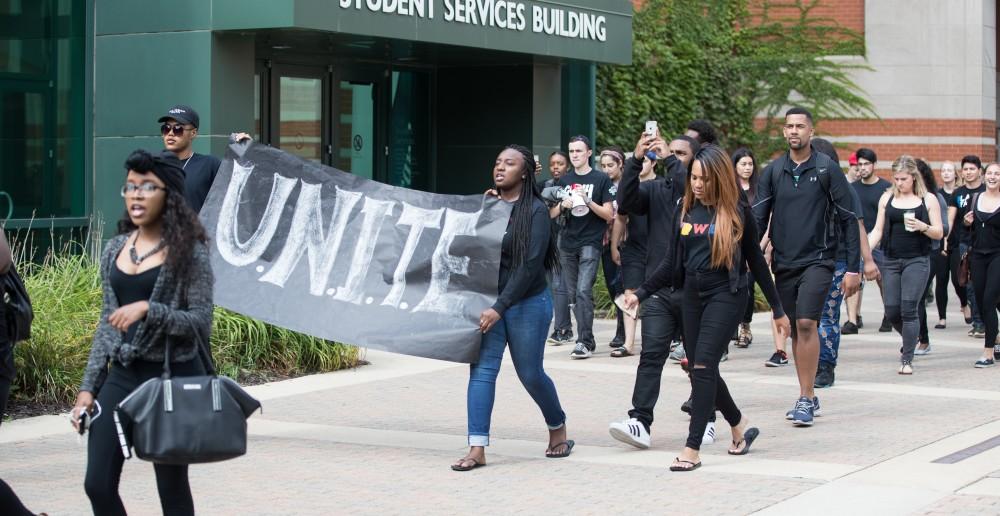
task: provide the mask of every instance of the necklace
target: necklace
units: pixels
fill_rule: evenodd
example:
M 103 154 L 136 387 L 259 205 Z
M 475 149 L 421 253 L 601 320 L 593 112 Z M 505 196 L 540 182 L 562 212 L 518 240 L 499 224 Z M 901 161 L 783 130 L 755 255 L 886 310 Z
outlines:
M 187 158 L 184 162 L 182 168 L 182 170 L 186 170 L 186 167 L 188 163 L 193 157 L 193 152 L 192 155 Z
M 163 249 L 165 243 L 163 239 L 161 238 L 157 245 L 153 247 L 150 251 L 141 256 L 139 256 L 136 250 L 136 245 L 139 234 L 137 230 L 135 239 L 133 241 L 129 251 L 131 261 L 136 265 L 140 265 L 145 259 Z

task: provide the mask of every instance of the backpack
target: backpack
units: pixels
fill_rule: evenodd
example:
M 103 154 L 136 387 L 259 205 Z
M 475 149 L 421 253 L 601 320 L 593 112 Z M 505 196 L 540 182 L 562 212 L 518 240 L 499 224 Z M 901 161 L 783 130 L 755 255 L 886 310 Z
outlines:
M 839 242 L 840 230 L 839 213 L 831 192 L 831 178 L 828 169 L 833 160 L 821 152 L 812 152 L 816 157 L 816 173 L 820 184 L 828 200 L 828 204 L 826 216 L 828 236 L 834 239 L 835 242 Z M 787 152 L 772 163 L 772 172 L 770 178 L 772 196 L 777 192 L 778 183 L 778 179 L 784 171 L 785 163 L 788 159 Z M 779 173 L 774 173 L 776 169 Z
M 33 309 L 29 296 L 21 278 L 12 264 L 10 269 L 7 273 L 0 276 L 0 288 L 2 288 L 2 299 L 8 339 L 12 344 L 30 338 L 31 324 L 33 320 Z

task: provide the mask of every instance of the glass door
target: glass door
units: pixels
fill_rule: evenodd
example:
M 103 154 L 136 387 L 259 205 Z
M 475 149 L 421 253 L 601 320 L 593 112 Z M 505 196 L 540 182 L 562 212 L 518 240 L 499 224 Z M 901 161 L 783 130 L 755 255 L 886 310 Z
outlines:
M 376 101 L 379 94 L 374 80 L 358 81 L 342 78 L 337 80 L 333 93 L 335 146 L 333 164 L 337 168 L 370 179 L 377 179 L 377 164 Z
M 324 121 L 326 91 L 328 74 L 323 68 L 275 65 L 271 75 L 272 110 L 271 123 L 271 143 L 281 149 L 304 159 L 322 163 L 329 162 L 325 155 L 327 138 Z

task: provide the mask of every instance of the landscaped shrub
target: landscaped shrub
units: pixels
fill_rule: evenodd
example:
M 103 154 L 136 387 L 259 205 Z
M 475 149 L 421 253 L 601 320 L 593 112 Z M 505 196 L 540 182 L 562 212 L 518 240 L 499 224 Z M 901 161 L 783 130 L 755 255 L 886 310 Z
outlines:
M 13 403 L 30 403 L 48 405 L 70 404 L 75 398 L 100 314 L 102 296 L 98 266 L 90 253 L 70 252 L 65 246 L 63 252 L 49 254 L 41 264 L 22 263 L 19 267 L 32 300 L 35 313 L 31 339 L 15 345 L 15 361 L 18 372 L 11 396 Z M 218 372 L 241 381 L 257 382 L 269 379 L 354 367 L 360 362 L 361 352 L 357 347 L 327 341 L 274 326 L 216 307 L 211 344 Z

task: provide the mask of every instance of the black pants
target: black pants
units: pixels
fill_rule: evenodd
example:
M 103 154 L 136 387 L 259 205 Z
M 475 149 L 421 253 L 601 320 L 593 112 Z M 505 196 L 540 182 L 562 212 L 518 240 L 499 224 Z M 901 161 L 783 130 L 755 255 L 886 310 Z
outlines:
M 13 343 L 4 341 L 0 343 L 0 421 L 1 423 L 5 414 L 11 385 L 14 381 L 16 376 L 14 361 Z
M 34 513 L 28 510 L 7 483 L 0 479 L 0 514 L 7 516 L 34 516 Z
M 670 343 L 681 333 L 681 291 L 675 291 L 665 296 L 654 295 L 644 301 L 641 306 L 641 328 L 642 346 L 632 399 L 633 409 L 629 411 L 629 416 L 637 419 L 649 429 L 654 421 L 654 408 L 659 396 L 663 367 L 668 357 Z
M 934 265 L 934 254 L 940 255 L 939 251 L 932 251 L 931 258 L 931 264 L 932 270 L 928 277 L 927 283 L 924 290 L 924 294 L 921 298 L 918 310 L 918 315 L 920 324 L 920 328 L 918 340 L 919 343 L 930 343 L 929 338 L 928 326 L 927 322 L 926 295 L 931 286 L 931 282 L 934 281 L 935 276 Z M 938 311 L 941 312 L 941 306 L 938 302 Z M 942 315 L 940 318 L 944 318 Z
M 105 384 L 100 389 L 97 399 L 103 410 L 101 416 L 93 420 L 88 441 L 88 457 L 85 482 L 85 488 L 95 515 L 125 515 L 126 511 L 118 492 L 118 488 L 124 459 L 114 423 L 113 408 L 144 381 L 162 375 L 162 363 L 136 361 L 127 367 L 114 362 Z M 167 465 L 153 464 L 163 515 L 194 515 L 193 501 L 188 480 L 188 465 Z M 172 363 L 171 369 L 175 376 L 193 376 L 205 374 L 201 361 L 193 360 L 188 362 Z
M 954 249 L 950 249 L 948 255 L 948 271 L 950 272 L 951 282 L 963 308 L 968 306 L 967 292 L 966 287 L 960 287 L 958 275 L 959 271 L 959 266 L 961 254 L 958 248 Z M 939 286 L 946 285 L 946 282 L 942 282 Z M 947 299 L 947 295 L 945 292 L 945 299 Z
M 950 255 L 942 255 L 940 250 L 931 252 L 931 275 L 935 284 L 934 294 L 939 320 L 945 319 L 948 300 L 948 289 L 951 278 L 950 269 L 950 263 L 951 259 Z M 956 284 L 955 289 L 957 293 L 959 289 Z
M 623 280 L 620 267 L 613 261 L 610 244 L 603 247 L 602 256 L 602 268 L 607 289 L 612 302 L 619 295 L 624 293 Z M 621 309 L 615 306 L 617 323 L 615 339 L 619 340 L 623 340 L 625 336 L 624 331 L 624 315 Z
M 973 253 L 970 260 L 970 266 L 971 278 L 981 316 L 985 327 L 985 335 L 984 348 L 993 348 L 998 334 L 998 320 L 997 311 L 1000 307 L 1000 252 L 984 255 Z
M 742 415 L 719 372 L 719 365 L 722 354 L 726 351 L 729 341 L 739 322 L 747 300 L 747 290 L 745 286 L 732 293 L 728 287 L 728 275 L 720 273 L 699 274 L 687 274 L 683 295 L 683 327 L 692 381 L 692 410 L 686 447 L 699 450 L 707 423 L 715 410 L 719 410 L 731 426 L 737 426 L 742 419 Z
M 747 304 L 743 316 L 742 322 L 746 324 L 751 324 L 755 306 L 755 295 L 754 279 L 751 273 L 747 272 Z

